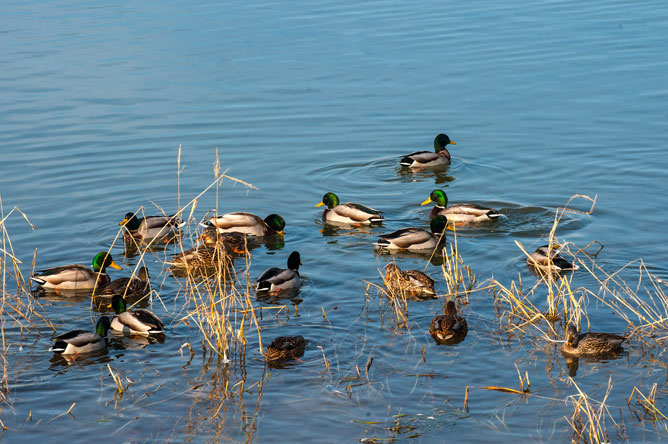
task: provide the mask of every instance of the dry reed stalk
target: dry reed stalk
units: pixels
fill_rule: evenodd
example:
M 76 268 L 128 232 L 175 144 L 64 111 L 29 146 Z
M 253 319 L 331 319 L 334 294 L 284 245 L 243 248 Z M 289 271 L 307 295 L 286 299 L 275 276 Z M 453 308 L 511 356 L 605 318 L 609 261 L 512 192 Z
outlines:
M 449 299 L 459 298 L 462 303 L 468 304 L 468 295 L 473 292 L 476 284 L 476 278 L 469 266 L 465 264 L 459 252 L 458 248 L 456 227 L 453 229 L 454 241 L 449 242 L 449 255 L 447 246 L 440 251 L 443 258 L 443 263 L 441 267 L 447 289 L 445 296 L 449 296 Z
M 636 419 L 639 425 L 643 421 L 650 421 L 656 424 L 659 421 L 663 421 L 668 419 L 656 406 L 657 386 L 655 382 L 647 395 L 643 394 L 635 385 L 627 401 L 627 406 L 631 415 L 633 423 L 636 424 Z M 632 409 L 631 406 L 632 402 L 636 408 Z M 664 428 L 668 431 L 668 427 L 664 424 Z
M 600 402 L 592 399 L 582 391 L 575 381 L 569 378 L 576 389 L 578 393 L 567 397 L 566 400 L 570 402 L 574 409 L 573 416 L 564 418 L 573 429 L 572 442 L 577 443 L 581 442 L 586 443 L 607 443 L 611 442 L 605 423 L 608 417 L 618 429 L 621 429 L 621 425 L 616 423 L 607 406 L 606 401 L 612 389 L 611 377 L 609 380 L 604 399 Z

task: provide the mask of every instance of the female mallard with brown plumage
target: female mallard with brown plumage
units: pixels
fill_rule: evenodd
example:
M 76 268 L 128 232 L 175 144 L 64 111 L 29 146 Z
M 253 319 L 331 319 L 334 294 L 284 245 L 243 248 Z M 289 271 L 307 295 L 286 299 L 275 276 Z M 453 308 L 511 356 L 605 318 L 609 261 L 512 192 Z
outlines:
M 342 224 L 356 224 L 367 225 L 375 223 L 381 223 L 384 219 L 380 211 L 374 209 L 357 203 L 347 202 L 349 203 L 340 203 L 337 195 L 333 193 L 329 192 L 324 195 L 322 200 L 316 207 L 327 205 L 322 214 L 323 221 L 327 223 Z
M 580 333 L 575 325 L 569 324 L 566 330 L 566 341 L 562 345 L 561 350 L 563 354 L 571 356 L 589 356 L 613 354 L 619 353 L 623 351 L 622 344 L 627 338 L 619 335 L 608 333 Z
M 446 216 L 448 221 L 462 224 L 488 221 L 498 219 L 501 215 L 498 211 L 480 206 L 476 204 L 466 203 L 459 203 L 448 206 L 448 198 L 446 194 L 443 190 L 433 190 L 430 195 L 421 205 L 425 205 L 429 203 L 434 203 L 435 207 L 430 211 L 430 218 L 440 215 Z
M 125 227 L 126 231 L 124 231 L 123 236 L 126 241 L 133 239 L 138 242 L 147 243 L 156 238 L 168 242 L 174 240 L 180 233 L 181 222 L 175 215 L 147 216 L 143 218 L 137 217 L 137 213 L 128 212 L 119 224 Z
M 121 295 L 117 294 L 112 297 L 112 306 L 116 314 L 111 321 L 111 329 L 124 333 L 145 335 L 152 334 L 159 334 L 164 332 L 164 325 L 160 319 L 154 314 L 148 310 L 142 309 L 138 309 L 128 312 L 126 303 L 124 299 Z
M 141 266 L 135 276 L 116 279 L 104 287 L 100 293 L 95 296 L 110 297 L 116 294 L 122 295 L 128 298 L 137 298 L 142 297 L 151 292 L 151 290 L 149 273 L 147 267 Z
M 265 349 L 264 360 L 271 364 L 277 364 L 303 356 L 305 350 L 306 342 L 302 336 L 296 336 L 292 337 L 279 337 L 273 340 L 270 345 Z
M 559 273 L 578 269 L 579 267 L 563 258 L 558 253 L 559 245 L 553 244 L 551 249 L 549 245 L 542 246 L 536 249 L 527 259 L 527 264 L 530 266 L 548 273 Z
M 427 299 L 435 297 L 434 287 L 435 281 L 424 272 L 417 270 L 401 270 L 395 263 L 389 263 L 385 268 L 385 272 L 384 283 L 388 291 L 406 294 L 407 299 L 413 298 L 414 299 Z
M 236 212 L 221 215 L 217 217 L 211 218 L 202 223 L 205 227 L 209 226 L 217 228 L 220 233 L 231 232 L 237 232 L 244 233 L 259 237 L 277 234 L 283 234 L 283 230 L 285 226 L 285 222 L 283 218 L 276 214 L 269 214 L 264 220 L 253 214 L 245 212 Z
M 437 343 L 451 343 L 458 342 L 464 339 L 468 331 L 468 328 L 466 319 L 458 315 L 454 301 L 448 301 L 445 308 L 443 315 L 437 316 L 432 319 L 429 329 L 429 333 Z
M 120 270 L 122 268 L 114 262 L 111 255 L 105 252 L 100 252 L 93 258 L 93 270 L 83 265 L 73 264 L 51 268 L 41 271 L 31 277 L 31 279 L 45 289 L 58 291 L 61 290 L 92 290 L 96 288 L 101 288 L 110 283 L 110 279 L 106 272 L 107 267 L 115 268 Z
M 380 238 L 375 244 L 377 249 L 386 249 L 391 251 L 402 250 L 416 251 L 425 250 L 432 250 L 445 240 L 444 232 L 447 224 L 447 219 L 443 216 L 437 216 L 431 220 L 430 225 L 431 232 L 425 230 L 420 228 L 412 227 L 402 229 L 389 234 L 380 236 Z
M 203 244 L 177 254 L 173 255 L 170 264 L 173 269 L 191 269 L 216 268 L 220 262 L 225 266 L 231 265 L 234 254 L 244 254 L 247 242 L 245 233 L 233 232 L 219 233 L 215 227 L 206 227 L 198 240 L 204 240 Z
M 438 134 L 434 141 L 434 151 L 419 151 L 403 156 L 399 163 L 400 165 L 415 168 L 442 166 L 450 163 L 450 154 L 446 148 L 447 144 L 456 145 L 446 134 Z

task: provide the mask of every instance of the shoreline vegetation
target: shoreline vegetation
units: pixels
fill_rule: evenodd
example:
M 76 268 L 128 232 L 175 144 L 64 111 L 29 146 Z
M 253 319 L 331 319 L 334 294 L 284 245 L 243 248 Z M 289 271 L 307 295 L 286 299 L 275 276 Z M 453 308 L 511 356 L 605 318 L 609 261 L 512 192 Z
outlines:
M 575 194 L 564 206 L 557 209 L 552 228 L 546 238 L 549 246 L 557 245 L 598 288 L 573 287 L 573 272 L 560 275 L 537 271 L 537 281 L 528 289 L 520 274 L 509 282 L 500 282 L 492 276 L 480 281 L 459 251 L 457 228 L 435 255 L 440 256 L 440 302 L 454 301 L 463 316 L 472 315 L 468 325 L 485 324 L 475 317 L 475 303 L 469 297 L 488 293 L 496 316 L 477 332 L 502 343 L 515 339 L 531 342 L 539 350 L 563 342 L 565 327 L 571 322 L 585 332 L 596 327 L 589 324 L 588 308 L 592 303 L 609 308 L 625 323 L 626 346 L 639 360 L 665 361 L 664 349 L 668 335 L 668 302 L 663 281 L 649 271 L 642 259 L 635 259 L 612 273 L 597 263 L 597 256 L 605 246 L 594 240 L 584 247 L 560 242 L 556 234 L 561 220 L 569 212 L 592 215 L 597 198 Z M 266 368 L 258 381 L 246 380 L 246 357 L 250 334 L 262 354 L 272 338 L 264 338 L 261 325 L 267 317 L 284 324 L 291 320 L 291 308 L 284 304 L 265 306 L 256 297 L 250 271 L 252 256 L 247 247 L 242 259 L 216 261 L 204 274 L 199 267 L 186 267 L 175 280 L 180 287 L 175 294 L 160 294 L 161 284 L 152 284 L 152 291 L 138 303 L 160 308 L 169 315 L 164 320 L 169 330 L 183 324 L 200 332 L 181 344 L 178 352 L 191 362 L 200 350 L 205 368 L 190 386 L 194 399 L 183 428 L 194 430 L 207 423 L 216 439 L 223 439 L 229 431 L 213 422 L 224 423 L 226 418 L 240 421 L 247 441 L 253 441 L 258 426 L 263 386 L 269 375 Z M 528 370 L 516 366 L 519 382 L 517 388 L 493 385 L 461 387 L 462 405 L 454 408 L 464 419 L 474 407 L 474 392 L 497 391 L 500 396 L 518 396 L 518 406 L 536 397 L 571 406 L 571 416 L 549 418 L 559 435 L 566 432 L 558 423 L 568 423 L 572 442 L 598 443 L 624 440 L 632 427 L 651 428 L 658 434 L 667 434 L 666 418 L 659 404 L 665 401 L 665 391 L 641 381 L 628 393 L 626 406 L 610 406 L 607 401 L 614 387 L 613 377 L 608 378 L 606 391 L 600 402 L 591 398 L 574 379 L 578 364 L 576 357 L 566 382 L 572 387 L 571 393 L 561 398 L 548 396 L 543 389 L 530 384 Z M 41 301 L 31 292 L 30 281 L 24 276 L 33 274 L 38 252 L 34 252 L 29 268 L 25 252 L 16 253 L 4 222 L 11 217 L 20 217 L 34 230 L 28 216 L 16 207 L 5 213 L 0 195 L 2 302 L 0 313 L 3 376 L 0 382 L 0 413 L 13 408 L 14 385 L 19 369 L 11 368 L 7 357 L 17 352 L 13 336 L 48 336 L 63 330 L 63 321 L 51 319 Z M 415 303 L 406 292 L 387 289 L 382 284 L 383 270 L 379 270 L 380 279 L 360 281 L 366 301 L 358 322 L 376 322 L 400 334 L 412 334 L 426 364 L 425 348 L 438 346 L 422 339 L 425 329 L 411 321 L 411 310 Z M 361 347 L 356 362 L 342 362 L 315 342 L 309 352 L 321 359 L 320 380 L 344 397 L 355 398 L 361 390 L 380 390 L 381 371 L 374 375 L 374 348 Z M 181 152 L 179 147 L 178 168 L 178 211 L 174 214 L 186 224 L 171 253 L 183 253 L 200 238 L 200 221 L 195 218 L 198 202 L 205 193 L 216 192 L 216 209 L 224 179 L 257 191 L 253 185 L 222 172 L 217 152 L 214 167 L 214 181 L 183 205 L 180 192 Z M 422 433 L 418 416 L 400 413 L 392 416 L 389 406 L 384 419 L 355 422 L 369 425 L 368 436 L 361 442 L 378 443 Z M 114 388 L 113 409 L 124 409 L 123 395 L 140 387 L 121 369 L 104 365 L 103 386 Z M 166 263 L 169 255 L 150 244 L 138 246 L 132 276 L 145 264 L 145 254 L 163 255 Z M 104 306 L 91 297 L 90 310 L 91 326 Z M 119 246 L 124 228 L 120 227 L 107 252 Z M 586 210 L 573 209 L 572 204 L 582 201 L 591 206 Z M 326 311 L 322 307 L 322 325 L 331 326 Z M 529 258 L 529 249 L 516 240 L 517 247 Z M 217 243 L 215 254 L 222 258 L 228 256 Z M 7 429 L 0 414 L 0 426 L 5 434 L 15 432 Z M 431 376 L 416 369 L 416 378 Z M 637 281 L 626 281 L 634 269 Z M 61 415 L 77 413 L 75 405 Z M 169 278 L 168 264 L 160 272 Z M 166 390 L 160 385 L 154 390 Z M 431 264 L 426 260 L 424 270 Z

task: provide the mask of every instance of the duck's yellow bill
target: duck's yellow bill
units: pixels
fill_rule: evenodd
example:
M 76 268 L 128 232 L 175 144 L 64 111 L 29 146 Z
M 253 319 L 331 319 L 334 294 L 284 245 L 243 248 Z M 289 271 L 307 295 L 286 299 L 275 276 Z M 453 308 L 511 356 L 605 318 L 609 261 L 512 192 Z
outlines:
M 115 269 L 122 270 L 122 268 L 117 264 L 116 264 L 113 260 L 109 266 Z
M 282 230 L 280 231 L 278 231 L 277 234 L 280 235 L 284 235 L 284 231 Z
M 121 226 L 125 225 L 128 221 L 130 219 L 125 218 L 118 224 Z
M 427 204 L 432 202 L 432 201 L 430 197 L 425 200 L 425 201 L 421 203 L 421 206 L 423 206 Z
M 449 141 L 449 144 L 455 145 L 457 144 L 453 141 Z
M 323 203 L 322 201 L 315 206 L 318 207 L 319 207 L 324 205 L 324 201 Z

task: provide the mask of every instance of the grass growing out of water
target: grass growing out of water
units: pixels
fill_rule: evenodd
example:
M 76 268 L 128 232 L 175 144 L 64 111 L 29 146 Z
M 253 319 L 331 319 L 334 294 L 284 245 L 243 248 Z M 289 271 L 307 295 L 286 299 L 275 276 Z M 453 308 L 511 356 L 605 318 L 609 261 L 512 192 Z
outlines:
M 1 288 L 0 319 L 0 333 L 2 340 L 2 378 L 0 382 L 0 403 L 6 402 L 10 388 L 8 363 L 6 358 L 11 346 L 8 342 L 5 335 L 5 329 L 10 325 L 15 328 L 34 334 L 41 335 L 43 329 L 50 329 L 55 333 L 55 329 L 42 305 L 33 298 L 30 289 L 30 281 L 25 279 L 20 269 L 22 261 L 18 259 L 14 251 L 10 236 L 7 230 L 5 223 L 9 217 L 15 214 L 21 215 L 31 228 L 35 228 L 30 222 L 27 216 L 16 206 L 5 215 L 1 195 L 0 198 L 0 274 L 2 279 Z M 34 256 L 32 266 L 34 269 Z M 6 428 L 2 424 L 3 431 Z
M 602 401 L 597 401 L 592 399 L 580 389 L 580 387 L 571 379 L 572 382 L 578 393 L 565 399 L 573 405 L 573 413 L 571 417 L 565 419 L 573 430 L 571 443 L 596 443 L 598 444 L 611 442 L 610 435 L 606 427 L 606 419 L 610 420 L 622 435 L 624 431 L 623 424 L 617 424 L 612 417 L 608 407 L 606 401 L 612 389 L 611 379 L 609 380 L 606 392 Z

